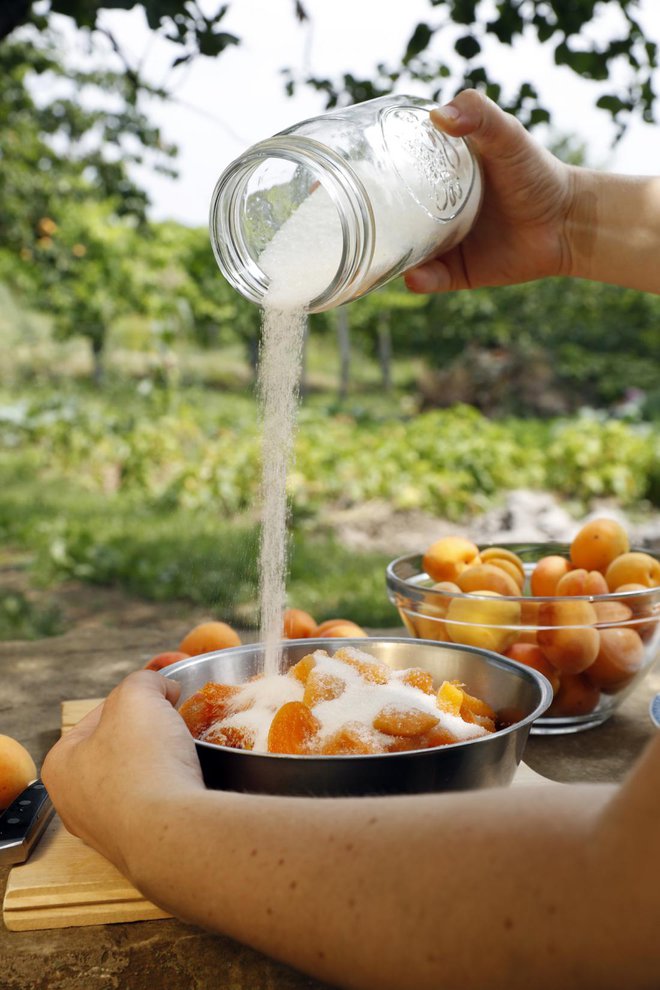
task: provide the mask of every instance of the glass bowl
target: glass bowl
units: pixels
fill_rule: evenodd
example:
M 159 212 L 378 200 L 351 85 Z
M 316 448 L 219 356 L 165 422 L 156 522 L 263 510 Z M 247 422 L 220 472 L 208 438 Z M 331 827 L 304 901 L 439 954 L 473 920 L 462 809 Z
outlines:
M 537 561 L 550 554 L 569 558 L 570 545 L 550 542 L 539 544 L 497 544 L 520 557 L 526 575 L 521 596 L 494 596 L 487 593 L 461 593 L 433 588 L 434 581 L 424 572 L 421 553 L 402 556 L 389 563 L 386 575 L 388 596 L 397 609 L 409 633 L 416 638 L 458 643 L 496 652 L 534 667 L 546 675 L 553 685 L 554 699 L 544 716 L 536 720 L 531 731 L 535 734 L 572 733 L 604 723 L 647 673 L 660 653 L 660 587 L 595 595 L 563 597 L 531 597 L 530 576 Z M 596 659 L 583 669 L 580 655 L 597 651 Z

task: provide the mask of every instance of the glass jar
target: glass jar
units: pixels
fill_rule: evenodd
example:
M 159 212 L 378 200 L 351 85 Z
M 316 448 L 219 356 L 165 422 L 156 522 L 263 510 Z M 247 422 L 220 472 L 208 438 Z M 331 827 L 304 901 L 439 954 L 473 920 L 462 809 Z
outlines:
M 224 170 L 213 192 L 210 214 L 211 240 L 218 265 L 229 282 L 250 301 L 282 308 L 304 308 L 310 312 L 326 310 L 362 296 L 434 254 L 455 246 L 469 231 L 480 207 L 482 184 L 479 163 L 466 141 L 445 135 L 432 124 L 428 112 L 436 105 L 413 96 L 387 96 L 311 118 L 251 147 Z

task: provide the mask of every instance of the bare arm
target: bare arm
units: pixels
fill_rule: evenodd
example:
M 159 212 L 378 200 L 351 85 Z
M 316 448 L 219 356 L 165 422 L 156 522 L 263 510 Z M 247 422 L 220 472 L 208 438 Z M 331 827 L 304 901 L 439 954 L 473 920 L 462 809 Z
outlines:
M 454 136 L 468 137 L 480 155 L 484 172 L 484 203 L 476 225 L 461 244 L 444 255 L 406 273 L 407 286 L 415 292 L 434 292 L 519 283 L 549 276 L 570 275 L 660 293 L 660 178 L 621 176 L 565 165 L 534 141 L 518 121 L 475 90 L 467 90 L 430 116 L 438 128 Z
M 290 799 L 207 791 L 201 782 L 192 741 L 165 696 L 165 679 L 143 671 L 124 682 L 110 698 L 100 719 L 98 713 L 55 747 L 44 765 L 45 781 L 67 826 L 112 859 L 148 897 L 185 919 L 230 935 L 337 986 L 363 988 L 486 987 L 601 990 L 650 986 L 660 960 L 654 933 L 660 901 L 648 877 L 659 870 L 658 849 L 631 838 L 651 811 L 656 824 L 659 810 L 660 739 L 623 792 L 606 787 L 563 787 L 416 797 L 357 799 Z

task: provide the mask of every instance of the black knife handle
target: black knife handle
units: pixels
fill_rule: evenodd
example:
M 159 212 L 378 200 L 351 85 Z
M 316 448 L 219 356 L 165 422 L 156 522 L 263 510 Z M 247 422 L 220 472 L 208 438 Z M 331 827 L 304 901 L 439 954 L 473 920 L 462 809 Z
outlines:
M 0 864 L 12 864 L 25 862 L 32 849 L 43 833 L 54 811 L 49 795 L 44 785 L 40 780 L 36 780 L 25 789 L 0 816 Z

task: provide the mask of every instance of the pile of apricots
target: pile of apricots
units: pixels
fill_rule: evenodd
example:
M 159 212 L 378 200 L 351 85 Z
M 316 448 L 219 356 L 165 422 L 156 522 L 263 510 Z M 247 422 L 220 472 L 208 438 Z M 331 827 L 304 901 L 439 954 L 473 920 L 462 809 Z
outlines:
M 157 671 L 178 661 L 194 656 L 241 645 L 240 635 L 229 625 L 221 621 L 207 621 L 196 626 L 187 633 L 179 644 L 177 649 L 160 653 L 154 656 L 145 664 L 145 668 Z M 283 614 L 283 639 L 325 638 L 366 638 L 367 634 L 359 625 L 347 619 L 339 618 L 329 619 L 319 624 L 308 612 L 297 608 L 289 608 Z
M 584 715 L 596 709 L 602 694 L 613 695 L 627 687 L 645 663 L 645 644 L 652 638 L 660 620 L 660 563 L 648 553 L 630 550 L 628 535 L 619 522 L 605 517 L 588 521 L 574 537 L 568 557 L 550 553 L 538 560 L 527 578 L 522 559 L 508 549 L 494 546 L 481 550 L 466 538 L 450 536 L 433 543 L 423 556 L 423 569 L 434 583 L 430 587 L 435 594 L 418 606 L 419 612 L 400 611 L 409 631 L 417 637 L 453 642 L 492 650 L 543 672 L 553 686 L 554 700 L 547 714 L 560 717 Z
M 301 699 L 286 701 L 271 715 L 265 752 L 292 755 L 368 755 L 435 748 L 479 735 L 494 733 L 497 728 L 497 714 L 485 701 L 467 693 L 459 682 L 445 680 L 436 692 L 431 674 L 420 667 L 394 672 L 385 664 L 358 650 L 340 649 L 331 657 L 322 649 L 305 656 L 280 677 L 298 682 L 305 688 Z M 209 682 L 182 704 L 180 713 L 194 738 L 231 748 L 251 750 L 255 747 L 255 730 L 241 720 L 254 702 L 254 692 L 244 693 L 243 687 Z M 344 723 L 325 734 L 314 708 L 322 702 L 341 705 L 348 693 L 346 675 L 356 676 L 377 697 L 383 695 L 382 708 L 376 703 L 376 713 L 365 721 L 364 713 L 356 719 L 350 703 L 343 705 Z M 411 694 L 402 695 L 397 703 L 392 704 L 392 694 L 378 689 L 395 684 L 416 689 L 423 705 Z M 455 735 L 456 723 L 442 718 L 443 713 L 479 727 L 472 735 Z M 332 661 L 332 674 L 323 668 L 323 659 Z

